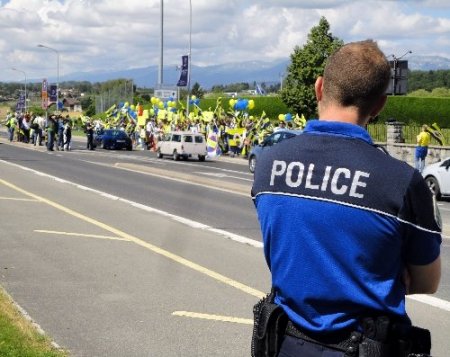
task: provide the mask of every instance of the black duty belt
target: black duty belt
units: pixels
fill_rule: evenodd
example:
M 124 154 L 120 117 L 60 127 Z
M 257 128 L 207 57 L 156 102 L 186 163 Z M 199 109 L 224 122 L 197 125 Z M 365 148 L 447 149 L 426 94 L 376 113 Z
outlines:
M 309 335 L 305 333 L 295 326 L 292 321 L 288 321 L 286 332 L 287 335 L 320 345 L 335 349 L 339 351 L 345 352 L 345 356 L 357 356 L 358 352 L 358 346 L 362 338 L 362 334 L 358 332 L 352 332 L 346 335 L 348 336 L 344 338 L 334 336 L 330 336 L 322 338 L 320 340 L 313 338 Z

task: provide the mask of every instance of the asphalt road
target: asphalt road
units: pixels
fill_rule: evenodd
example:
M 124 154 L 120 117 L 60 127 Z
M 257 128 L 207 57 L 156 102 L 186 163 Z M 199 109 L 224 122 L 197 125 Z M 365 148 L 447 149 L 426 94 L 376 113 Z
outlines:
M 76 356 L 248 356 L 252 321 L 252 306 L 270 286 L 269 274 L 263 258 L 256 216 L 249 195 L 252 178 L 242 159 L 220 159 L 215 162 L 174 162 L 170 160 L 158 160 L 148 151 L 118 152 L 84 150 L 83 142 L 76 142 L 72 152 L 49 152 L 24 144 L 8 144 L 0 138 L 0 213 L 2 217 L 0 228 L 0 283 L 14 299 L 58 344 L 69 349 Z M 445 237 L 442 250 L 443 262 L 443 277 L 440 291 L 433 297 L 419 295 L 408 299 L 408 312 L 416 324 L 430 328 L 433 335 L 433 356 L 448 357 L 450 349 L 449 329 L 450 325 L 450 241 Z M 442 202 L 440 206 L 447 232 L 450 216 L 450 202 Z

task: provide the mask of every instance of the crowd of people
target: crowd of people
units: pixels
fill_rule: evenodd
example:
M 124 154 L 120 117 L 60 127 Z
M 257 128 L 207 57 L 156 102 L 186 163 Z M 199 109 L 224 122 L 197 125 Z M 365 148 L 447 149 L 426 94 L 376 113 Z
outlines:
M 16 113 L 8 112 L 3 123 L 8 128 L 8 137 L 10 142 L 14 141 L 28 143 L 37 146 L 43 146 L 45 142 L 48 151 L 60 150 L 62 151 L 71 149 L 72 127 L 72 122 L 67 114 L 64 118 L 61 114 L 52 114 L 47 119 L 31 112 L 21 113 Z
M 261 143 L 265 137 L 277 130 L 284 129 L 298 129 L 303 127 L 303 122 L 287 121 L 281 120 L 275 123 L 268 118 L 263 116 L 258 120 L 244 116 L 240 117 L 230 116 L 224 116 L 220 118 L 215 117 L 211 120 L 205 121 L 201 117 L 193 119 L 177 120 L 170 120 L 163 117 L 153 116 L 145 121 L 145 125 L 140 125 L 136 122 L 123 119 L 116 122 L 109 120 L 92 120 L 86 117 L 81 119 L 84 123 L 85 131 L 87 133 L 86 127 L 93 128 L 94 133 L 100 134 L 104 129 L 117 129 L 125 131 L 130 137 L 135 148 L 145 149 L 155 151 L 157 146 L 157 142 L 162 139 L 164 135 L 172 131 L 189 131 L 203 134 L 207 140 L 213 134 L 216 139 L 217 149 L 220 153 L 227 153 L 231 156 L 238 156 L 247 157 L 252 146 Z

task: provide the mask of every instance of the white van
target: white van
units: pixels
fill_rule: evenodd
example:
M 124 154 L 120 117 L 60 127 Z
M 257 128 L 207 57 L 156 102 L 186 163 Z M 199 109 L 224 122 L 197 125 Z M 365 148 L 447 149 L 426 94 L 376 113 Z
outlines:
M 204 161 L 207 154 L 206 141 L 203 135 L 199 133 L 195 133 L 187 131 L 176 131 L 165 134 L 161 140 L 157 144 L 157 157 L 161 158 L 165 155 L 172 156 L 174 160 L 179 160 L 181 156 L 185 161 L 190 157 L 198 157 L 199 161 Z

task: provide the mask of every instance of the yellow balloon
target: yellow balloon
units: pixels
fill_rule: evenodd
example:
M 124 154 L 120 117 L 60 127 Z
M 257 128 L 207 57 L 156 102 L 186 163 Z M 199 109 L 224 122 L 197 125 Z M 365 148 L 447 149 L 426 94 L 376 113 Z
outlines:
M 285 117 L 285 115 L 283 114 L 279 114 L 278 118 L 280 121 L 284 121 Z
M 156 104 L 158 102 L 158 98 L 154 97 L 151 97 L 151 102 L 152 104 Z
M 248 107 L 250 110 L 254 108 L 255 106 L 254 99 L 253 101 L 252 99 L 248 101 Z
M 124 105 L 126 107 L 130 106 L 129 105 L 129 102 L 125 102 Z
M 194 95 L 192 95 L 191 98 L 192 100 L 196 100 L 198 98 Z
M 165 108 L 164 107 L 164 103 L 160 101 L 158 104 L 158 107 L 161 109 Z
M 135 105 L 131 105 L 130 108 L 130 109 L 134 111 L 136 109 Z
M 229 101 L 229 105 L 231 108 L 234 107 L 234 106 L 236 102 L 236 100 L 234 99 L 230 99 Z
M 150 110 L 150 114 L 152 117 L 155 113 L 155 112 L 153 108 L 151 109 Z

